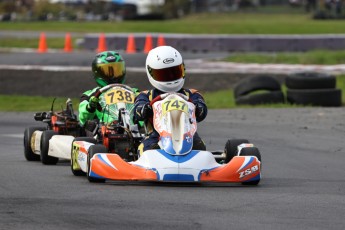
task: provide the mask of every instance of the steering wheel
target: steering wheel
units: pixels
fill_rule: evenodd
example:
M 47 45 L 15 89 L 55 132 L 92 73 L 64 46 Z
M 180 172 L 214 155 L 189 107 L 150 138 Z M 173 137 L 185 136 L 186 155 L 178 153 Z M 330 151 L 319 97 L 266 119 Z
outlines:
M 188 96 L 180 93 L 165 93 L 160 95 L 159 95 L 153 99 L 150 103 L 150 107 L 151 106 L 156 102 L 160 100 L 162 100 L 166 98 L 167 96 L 172 95 L 177 95 L 181 97 L 185 100 L 191 102 L 191 101 Z
M 97 91 L 95 94 L 95 97 L 98 98 L 99 98 L 100 95 L 104 92 L 113 87 L 119 87 L 124 88 L 128 90 L 132 91 L 132 88 L 126 85 L 120 84 L 113 83 L 115 84 L 110 84 L 99 89 Z

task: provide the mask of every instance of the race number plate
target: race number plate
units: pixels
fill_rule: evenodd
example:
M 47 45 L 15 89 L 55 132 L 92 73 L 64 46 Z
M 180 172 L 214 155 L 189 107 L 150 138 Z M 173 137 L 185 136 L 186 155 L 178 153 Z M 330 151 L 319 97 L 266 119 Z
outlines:
M 109 104 L 114 104 L 119 102 L 128 103 L 134 103 L 135 97 L 134 93 L 120 88 L 116 89 L 112 89 L 106 92 L 105 95 L 104 94 L 106 104 L 111 105 Z
M 182 111 L 186 113 L 188 113 L 188 104 L 184 101 L 176 99 L 172 99 L 174 100 L 168 100 L 164 102 L 162 107 L 163 113 L 163 115 L 170 111 L 174 110 L 178 110 Z

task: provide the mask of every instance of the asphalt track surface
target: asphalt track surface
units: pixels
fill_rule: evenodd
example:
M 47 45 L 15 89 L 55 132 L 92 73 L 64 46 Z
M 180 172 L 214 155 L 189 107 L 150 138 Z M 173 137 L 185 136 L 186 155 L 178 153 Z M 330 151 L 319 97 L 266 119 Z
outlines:
M 251 109 L 211 110 L 205 121 L 199 125 L 199 132 L 205 141 L 209 150 L 222 149 L 228 138 L 247 138 L 261 150 L 263 166 L 262 179 L 259 186 L 250 187 L 234 184 L 196 184 L 117 183 L 90 184 L 85 177 L 74 177 L 67 161 L 60 162 L 55 166 L 46 166 L 38 162 L 26 162 L 23 153 L 23 128 L 42 124 L 33 120 L 33 113 L 18 113 L 0 112 L 0 229 L 158 229 L 316 229 L 343 229 L 345 212 L 345 147 L 344 143 L 345 129 L 345 110 L 341 108 L 298 108 L 296 109 Z
M 68 161 L 59 162 L 56 166 L 45 166 L 38 162 L 26 162 L 23 152 L 23 134 L 25 127 L 41 125 L 33 120 L 33 113 L 12 113 L 0 112 L 0 229 L 158 229 L 329 229 L 343 229 L 345 212 L 345 146 L 344 142 L 345 130 L 345 110 L 341 108 L 292 108 L 288 109 L 253 109 L 211 110 L 207 118 L 199 127 L 199 132 L 206 143 L 209 150 L 222 149 L 228 138 L 247 138 L 261 150 L 263 163 L 262 180 L 258 186 L 248 187 L 235 184 L 180 184 L 128 183 L 112 182 L 104 184 L 90 184 L 85 177 L 73 177 Z M 61 65 L 88 66 L 95 53 L 89 52 L 65 55 L 50 53 L 35 56 L 31 53 L 0 53 L 0 63 L 6 65 Z M 128 67 L 138 67 L 143 66 L 145 54 L 125 56 Z M 212 54 L 185 54 L 186 59 L 213 58 Z

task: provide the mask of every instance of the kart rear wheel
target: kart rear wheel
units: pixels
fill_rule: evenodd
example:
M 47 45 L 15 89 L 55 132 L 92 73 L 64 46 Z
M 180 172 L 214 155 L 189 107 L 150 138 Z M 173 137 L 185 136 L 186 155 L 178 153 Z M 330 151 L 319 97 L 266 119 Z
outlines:
M 43 131 L 47 129 L 44 127 L 29 127 L 25 129 L 24 134 L 24 155 L 27 161 L 38 161 L 40 160 L 40 156 L 36 154 L 32 151 L 31 144 L 31 138 L 33 133 L 38 130 L 39 131 Z
M 71 148 L 71 170 L 73 174 L 73 175 L 78 176 L 85 176 L 86 174 L 85 172 L 79 169 L 74 169 L 74 166 L 77 165 L 79 166 L 77 160 L 77 154 L 79 153 L 74 153 L 74 151 L 79 151 L 79 149 L 78 148 L 74 146 L 74 142 L 77 141 L 84 141 L 89 142 L 95 144 L 96 144 L 97 141 L 94 138 L 90 137 L 77 137 L 73 140 Z
M 101 144 L 91 145 L 88 151 L 88 157 L 87 162 L 88 164 L 87 177 L 89 181 L 89 182 L 94 183 L 104 183 L 105 181 L 105 179 L 101 179 L 93 177 L 89 175 L 90 173 L 90 161 L 93 156 L 97 153 L 107 153 L 108 151 L 106 147 L 103 145 Z
M 244 143 L 248 143 L 250 142 L 246 139 L 231 139 L 229 140 L 228 140 L 225 146 L 225 147 L 224 151 L 226 156 L 225 157 L 225 162 L 223 163 L 229 163 L 232 159 L 235 155 L 236 157 L 238 153 L 238 151 L 237 147 L 242 144 Z
M 245 147 L 247 148 L 243 148 L 240 153 L 240 156 L 253 156 L 257 157 L 260 162 L 261 162 L 261 155 L 258 149 L 259 148 L 253 147 Z M 248 182 L 242 182 L 243 185 L 258 185 L 260 181 L 260 179 L 258 180 L 256 180 Z M 261 165 L 260 163 L 260 167 L 261 169 Z
M 59 159 L 48 155 L 49 147 L 49 141 L 53 136 L 58 134 L 59 133 L 52 130 L 45 130 L 47 131 L 43 131 L 41 139 L 41 160 L 42 164 L 49 165 L 56 165 Z

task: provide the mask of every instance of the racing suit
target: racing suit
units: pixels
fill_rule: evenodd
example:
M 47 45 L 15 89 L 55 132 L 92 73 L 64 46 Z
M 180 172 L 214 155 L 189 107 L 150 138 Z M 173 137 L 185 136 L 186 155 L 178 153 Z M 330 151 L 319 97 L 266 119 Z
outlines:
M 100 105 L 98 103 L 97 108 L 98 109 L 93 109 L 88 107 L 90 97 L 95 96 L 95 95 L 98 89 L 100 89 L 100 87 L 96 87 L 96 88 L 83 92 L 80 98 L 79 111 L 79 119 L 81 126 L 84 126 L 87 121 L 90 120 L 97 119 L 101 119 L 102 115 L 101 113 L 102 109 Z
M 103 113 L 103 109 L 99 103 L 97 104 L 97 108 L 91 108 L 88 106 L 89 102 L 89 100 L 93 95 L 94 97 L 96 93 L 100 88 L 101 87 L 97 87 L 95 88 L 87 91 L 82 94 L 80 98 L 79 111 L 79 117 L 80 125 L 84 127 L 87 122 L 95 119 L 100 120 L 103 118 L 104 121 L 110 121 L 107 116 L 107 113 Z M 132 88 L 135 95 L 139 94 L 138 93 L 138 89 L 136 88 Z
M 148 131 L 149 135 L 142 141 L 142 145 L 143 144 L 139 150 L 141 152 L 151 149 L 158 149 L 160 148 L 158 144 L 159 139 L 159 135 L 157 131 L 152 127 L 153 113 L 149 115 L 151 117 L 143 117 L 143 114 L 141 112 L 142 108 L 155 98 L 160 95 L 166 93 L 154 88 L 153 90 L 143 91 L 136 97 L 134 111 L 135 111 L 134 118 L 139 121 L 143 121 L 147 119 L 148 123 L 149 130 Z M 177 92 L 182 94 L 187 95 L 193 104 L 196 105 L 196 118 L 197 122 L 204 120 L 207 115 L 207 107 L 205 102 L 201 94 L 197 90 L 191 89 L 182 89 Z M 193 138 L 193 150 L 206 150 L 206 146 L 196 131 Z

